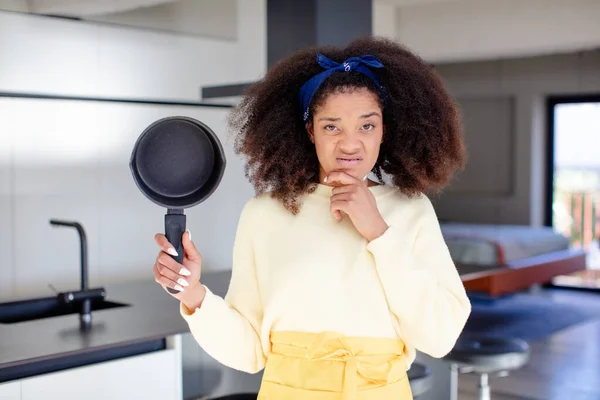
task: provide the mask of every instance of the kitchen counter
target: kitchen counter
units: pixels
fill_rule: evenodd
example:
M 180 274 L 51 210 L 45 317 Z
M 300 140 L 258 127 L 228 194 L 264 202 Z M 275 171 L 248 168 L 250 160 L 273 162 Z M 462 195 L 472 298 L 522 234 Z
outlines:
M 166 337 L 188 332 L 188 326 L 179 313 L 179 301 L 169 296 L 154 280 L 104 285 L 107 301 L 126 304 L 128 306 L 92 311 L 92 328 L 85 332 L 79 330 L 79 314 L 62 316 L 9 324 L 0 324 L 0 382 L 17 379 L 143 353 L 164 348 Z M 230 278 L 230 271 L 204 272 L 202 280 L 217 294 L 222 295 L 226 293 Z

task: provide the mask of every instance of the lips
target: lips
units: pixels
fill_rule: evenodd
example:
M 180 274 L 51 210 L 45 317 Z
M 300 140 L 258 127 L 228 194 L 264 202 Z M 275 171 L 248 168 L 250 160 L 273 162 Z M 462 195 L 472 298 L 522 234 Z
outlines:
M 350 167 L 358 165 L 362 160 L 362 158 L 358 157 L 338 157 L 336 159 L 338 163 L 339 164 L 346 167 Z

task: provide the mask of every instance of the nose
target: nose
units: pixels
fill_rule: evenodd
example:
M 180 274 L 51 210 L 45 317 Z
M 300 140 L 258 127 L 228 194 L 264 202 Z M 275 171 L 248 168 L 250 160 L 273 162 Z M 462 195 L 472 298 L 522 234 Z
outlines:
M 341 151 L 348 154 L 352 154 L 357 153 L 360 149 L 361 145 L 358 134 L 353 132 L 349 132 L 351 133 L 346 133 L 342 136 L 338 142 L 338 146 Z

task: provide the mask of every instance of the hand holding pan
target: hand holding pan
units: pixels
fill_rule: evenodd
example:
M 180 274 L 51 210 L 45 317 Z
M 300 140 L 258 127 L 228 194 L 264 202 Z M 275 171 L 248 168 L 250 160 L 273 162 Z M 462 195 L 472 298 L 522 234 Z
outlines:
M 153 123 L 144 130 L 135 144 L 130 158 L 130 168 L 136 185 L 145 196 L 155 203 L 168 209 L 165 218 L 165 233 L 168 240 L 174 247 L 178 255 L 172 257 L 180 264 L 183 260 L 184 251 L 182 243 L 182 236 L 186 229 L 186 217 L 183 210 L 203 202 L 216 190 L 223 176 L 226 164 L 225 154 L 218 138 L 208 126 L 192 118 L 178 116 L 163 118 Z M 175 289 L 167 288 L 170 293 L 178 293 Z

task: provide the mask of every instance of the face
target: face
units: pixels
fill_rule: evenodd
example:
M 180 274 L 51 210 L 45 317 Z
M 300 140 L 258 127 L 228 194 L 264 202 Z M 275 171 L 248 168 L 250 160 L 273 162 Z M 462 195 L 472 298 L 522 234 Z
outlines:
M 375 95 L 365 89 L 344 93 L 335 93 L 328 96 L 322 106 L 316 109 L 312 121 L 308 127 L 309 135 L 315 146 L 320 166 L 320 183 L 330 173 L 334 171 L 342 171 L 362 180 L 373 168 L 377 160 L 384 133 L 382 115 L 382 111 Z

